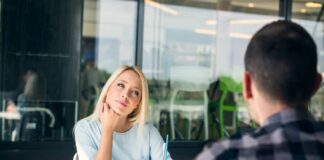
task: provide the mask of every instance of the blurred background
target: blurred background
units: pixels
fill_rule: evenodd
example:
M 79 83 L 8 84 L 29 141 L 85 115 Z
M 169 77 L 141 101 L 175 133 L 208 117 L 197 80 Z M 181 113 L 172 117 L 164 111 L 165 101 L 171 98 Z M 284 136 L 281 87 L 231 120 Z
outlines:
M 148 121 L 157 127 L 164 139 L 168 133 L 173 142 L 186 145 L 191 143 L 218 140 L 237 132 L 249 132 L 258 126 L 249 117 L 242 95 L 241 78 L 244 70 L 243 59 L 247 45 L 253 34 L 265 24 L 280 19 L 290 20 L 300 24 L 311 34 L 317 45 L 319 62 L 318 67 L 319 72 L 324 73 L 323 0 L 136 0 L 9 0 L 0 0 L 0 131 L 0 149 L 7 154 L 18 148 L 30 155 L 26 150 L 38 150 L 38 146 L 49 146 L 48 150 L 53 149 L 53 154 L 58 153 L 55 149 L 62 144 L 69 147 L 61 148 L 62 153 L 69 157 L 75 152 L 72 129 L 76 121 L 91 114 L 102 87 L 113 71 L 121 65 L 137 65 L 141 67 L 149 83 L 150 100 Z M 322 87 L 313 98 L 309 108 L 318 120 L 324 120 L 324 92 Z M 176 149 L 184 146 L 173 145 Z

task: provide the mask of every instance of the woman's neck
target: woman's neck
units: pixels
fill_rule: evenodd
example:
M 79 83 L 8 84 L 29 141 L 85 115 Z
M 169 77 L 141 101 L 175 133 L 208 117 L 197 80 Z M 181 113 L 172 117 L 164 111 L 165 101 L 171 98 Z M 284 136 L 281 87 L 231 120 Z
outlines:
M 117 125 L 115 129 L 115 132 L 119 132 L 122 133 L 127 131 L 132 127 L 132 123 L 129 121 L 127 116 L 125 117 L 120 117 L 119 123 Z

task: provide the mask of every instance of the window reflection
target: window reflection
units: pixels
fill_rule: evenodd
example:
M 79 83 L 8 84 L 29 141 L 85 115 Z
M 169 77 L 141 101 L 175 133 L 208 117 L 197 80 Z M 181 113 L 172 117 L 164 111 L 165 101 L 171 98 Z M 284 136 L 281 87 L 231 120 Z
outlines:
M 121 65 L 125 64 L 128 65 L 135 65 L 135 41 L 137 2 L 133 1 L 97 0 L 99 1 L 86 0 L 84 1 L 83 26 L 82 54 L 81 74 L 79 118 L 80 119 L 89 115 L 93 112 L 94 106 L 100 93 L 102 87 L 113 71 Z
M 135 35 L 136 9 L 138 4 L 134 1 L 129 1 L 101 0 L 97 1 L 85 0 L 84 12 L 83 29 L 83 37 L 84 43 L 92 43 L 92 47 L 83 43 L 83 55 L 91 50 L 95 55 L 95 59 L 99 69 L 106 70 L 109 74 L 113 71 L 119 66 L 123 64 L 131 65 L 134 64 Z
M 322 11 L 324 7 L 322 3 L 317 3 L 313 1 L 305 0 L 301 0 L 303 1 L 293 2 L 293 12 L 292 16 L 293 18 L 292 20 L 297 23 L 303 26 L 310 34 L 315 41 L 316 45 L 317 45 L 318 59 L 318 70 L 322 75 L 323 77 L 324 73 L 324 48 L 323 44 L 324 44 L 323 20 L 324 16 Z M 315 95 L 312 98 L 309 108 L 312 113 L 313 113 L 315 118 L 319 120 L 324 120 L 324 111 L 323 107 L 324 103 L 324 93 L 323 82 L 322 85 Z
M 71 133 L 75 122 L 77 117 L 76 113 L 77 107 L 77 103 L 72 101 L 64 101 L 42 100 L 36 100 L 26 99 L 22 101 L 21 100 L 15 101 L 2 101 L 7 106 L 7 110 L 0 113 L 2 120 L 1 140 L 4 141 L 57 141 L 72 140 Z
M 73 101 L 71 102 L 72 106 L 68 106 L 56 103 L 47 95 L 47 81 L 43 74 L 38 71 L 31 69 L 27 69 L 23 74 L 21 81 L 16 90 L 9 99 L 3 101 L 3 105 L 7 107 L 2 111 L 3 125 L 1 136 L 3 141 L 32 141 L 55 140 L 67 139 L 71 138 L 67 133 L 72 130 L 72 125 L 75 120 L 76 122 L 75 116 L 72 118 L 65 117 L 70 120 L 67 122 L 62 118 L 70 114 L 76 113 L 76 106 Z M 64 108 L 66 107 L 72 107 L 70 108 Z
M 246 126 L 250 125 L 250 120 L 246 120 L 246 116 L 247 112 L 244 108 L 245 104 L 241 100 L 240 88 L 241 84 L 241 76 L 244 70 L 243 59 L 245 49 L 250 39 L 255 32 L 265 24 L 278 19 L 278 1 L 262 1 L 251 4 L 245 1 L 227 1 L 221 0 L 214 2 L 193 1 L 186 3 L 180 0 L 176 1 L 157 1 L 145 0 L 145 10 L 143 56 L 143 70 L 147 77 L 149 82 L 150 94 L 150 121 L 154 123 L 159 129 L 163 137 L 167 134 L 172 135 L 173 140 L 190 140 L 205 139 L 207 135 L 209 139 L 220 138 L 225 135 L 219 133 L 227 131 L 230 134 L 236 131 L 237 126 L 233 128 L 235 121 L 236 113 L 230 111 L 220 116 L 219 109 L 223 102 L 219 102 L 223 92 L 231 92 L 231 94 L 226 95 L 224 103 L 231 104 L 237 107 L 234 111 L 240 111 L 238 123 L 240 128 L 240 124 L 247 121 Z M 202 96 L 193 93 L 194 83 L 196 80 L 202 80 L 201 84 L 206 83 L 208 87 L 203 90 L 206 94 L 209 89 L 209 96 L 208 105 L 205 107 L 210 116 L 214 113 L 215 117 L 204 121 L 204 111 L 196 108 L 194 116 L 189 106 L 201 104 L 202 100 L 194 102 Z M 183 68 L 177 75 L 183 78 L 174 84 L 172 78 L 174 68 Z M 188 80 L 190 83 L 185 87 L 186 91 L 179 92 L 178 84 L 186 84 Z M 175 111 L 174 106 L 178 103 L 182 104 L 181 110 Z M 206 68 L 206 72 L 196 70 L 192 68 Z M 207 134 L 205 133 L 204 124 L 208 127 Z M 226 125 L 222 128 L 219 128 L 221 122 Z M 219 90 L 221 85 L 227 90 Z M 189 72 L 185 72 L 187 68 L 191 68 Z M 202 72 L 206 76 L 200 76 Z M 240 120 L 244 118 L 244 122 Z
M 19 1 L 1 1 L 2 24 L 1 31 L 2 35 L 1 52 L 0 95 L 1 99 L 0 118 L 0 141 L 60 141 L 72 139 L 72 129 L 76 120 L 79 80 L 79 70 L 81 30 L 81 1 L 77 1 L 72 4 L 65 1 L 59 1 L 52 3 L 33 1 L 26 1 L 22 3 Z

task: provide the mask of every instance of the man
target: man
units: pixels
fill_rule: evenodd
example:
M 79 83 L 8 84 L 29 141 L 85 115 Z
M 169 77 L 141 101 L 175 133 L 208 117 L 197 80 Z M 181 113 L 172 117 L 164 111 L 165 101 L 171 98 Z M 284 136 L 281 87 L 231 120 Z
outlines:
M 218 143 L 212 144 L 196 158 L 199 160 L 218 159 L 282 159 L 286 160 L 293 159 L 324 159 L 324 124 L 316 121 L 307 109 L 311 96 L 315 94 L 320 85 L 322 79 L 321 75 L 317 73 L 317 53 L 316 46 L 310 35 L 300 26 L 292 22 L 286 21 L 277 21 L 265 26 L 254 35 L 249 44 L 245 56 L 245 70 L 243 78 L 243 95 L 245 100 L 248 104 L 248 108 L 251 118 L 261 126 L 261 127 L 251 134 L 241 135 L 235 135 Z
M 100 90 L 105 83 L 106 81 L 105 77 L 104 72 L 99 69 L 96 65 L 95 60 L 95 53 L 93 52 L 87 52 L 84 57 L 85 60 L 84 64 L 85 63 L 84 69 L 81 74 L 81 95 L 81 104 L 79 110 L 79 117 L 82 118 L 87 116 L 91 114 L 94 109 L 95 104 L 100 92 Z

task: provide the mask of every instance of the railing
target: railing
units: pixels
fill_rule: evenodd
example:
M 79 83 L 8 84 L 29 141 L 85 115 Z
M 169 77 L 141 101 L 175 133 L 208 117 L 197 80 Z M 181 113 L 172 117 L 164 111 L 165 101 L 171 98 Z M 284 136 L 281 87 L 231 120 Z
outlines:
M 2 99 L 2 104 L 0 113 L 1 123 L 1 131 L 0 129 L 1 137 L 0 141 L 18 141 L 14 137 L 18 135 L 16 132 L 21 133 L 22 123 L 28 123 L 24 125 L 32 132 L 36 132 L 36 127 L 42 127 L 42 132 L 38 138 L 37 136 L 37 141 L 48 141 L 46 140 L 54 141 L 58 140 L 61 141 L 67 139 L 72 139 L 72 132 L 74 125 L 77 121 L 78 111 L 78 101 L 32 101 L 24 102 L 23 108 L 17 105 L 16 104 L 17 110 L 16 112 L 6 112 L 6 106 L 8 101 Z M 25 122 L 26 120 L 24 116 L 29 116 L 37 113 L 41 114 L 41 119 L 42 123 L 36 125 L 35 123 L 31 122 Z M 27 118 L 28 121 L 33 118 Z M 33 119 L 37 119 L 34 116 Z

